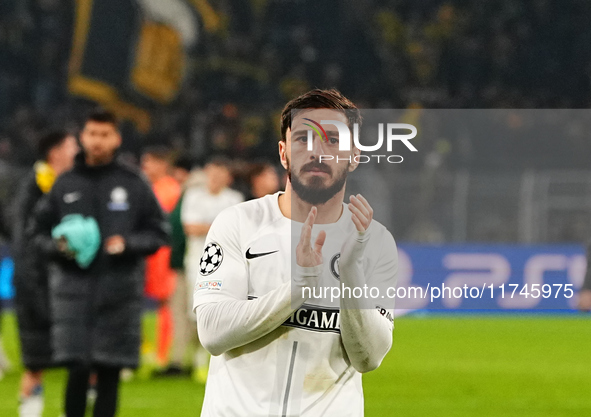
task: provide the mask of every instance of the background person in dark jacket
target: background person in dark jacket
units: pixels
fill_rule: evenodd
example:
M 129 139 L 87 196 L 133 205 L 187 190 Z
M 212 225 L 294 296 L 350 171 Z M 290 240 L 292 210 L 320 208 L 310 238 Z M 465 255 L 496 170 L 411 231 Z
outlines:
M 45 252 L 54 254 L 49 273 L 51 302 L 53 317 L 52 337 L 55 359 L 68 365 L 69 373 L 66 391 L 65 408 L 67 417 L 84 417 L 88 382 L 91 369 L 97 373 L 97 398 L 94 407 L 94 417 L 112 417 L 116 411 L 120 369 L 138 367 L 144 282 L 144 257 L 154 252 L 168 241 L 167 223 L 151 189 L 138 172 L 115 161 L 115 154 L 121 143 L 116 119 L 110 112 L 98 111 L 89 116 L 79 138 L 84 151 L 77 156 L 74 168 L 59 178 L 47 198 L 42 201 L 36 217 L 36 242 Z M 58 244 L 51 237 L 52 230 L 65 216 L 75 214 L 95 219 L 99 227 L 102 244 L 93 261 L 84 269 L 72 260 L 71 242 Z
M 25 229 L 30 221 L 35 206 L 43 196 L 50 191 L 57 177 L 62 173 L 72 168 L 75 156 L 79 149 L 76 138 L 64 131 L 53 131 L 42 137 L 38 144 L 40 160 L 36 163 L 30 173 L 22 180 L 13 208 L 13 244 L 12 248 L 15 265 L 14 283 L 16 292 L 15 307 L 18 324 L 23 363 L 26 368 L 21 380 L 19 416 L 41 416 L 43 408 L 42 370 L 52 365 L 52 354 L 50 340 L 50 316 L 48 298 L 47 265 L 46 261 L 25 236 Z

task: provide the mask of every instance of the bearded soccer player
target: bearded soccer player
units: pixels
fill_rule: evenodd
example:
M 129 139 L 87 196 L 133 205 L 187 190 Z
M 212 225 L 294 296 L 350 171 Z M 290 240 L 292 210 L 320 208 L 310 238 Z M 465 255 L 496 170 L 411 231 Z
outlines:
M 364 408 L 361 374 L 377 368 L 391 347 L 393 326 L 392 311 L 377 305 L 368 308 L 358 299 L 343 296 L 336 299 L 313 299 L 305 289 L 340 286 L 351 288 L 387 282 L 394 286 L 397 272 L 397 251 L 393 237 L 383 226 L 374 220 L 371 205 L 360 195 L 350 196 L 348 205 L 344 203 L 347 174 L 357 169 L 358 149 L 340 150 L 337 128 L 326 126 L 326 134 L 314 133 L 311 139 L 312 150 L 308 150 L 308 133 L 310 122 L 336 120 L 349 125 L 360 120 L 359 112 L 353 103 L 336 90 L 313 90 L 287 103 L 282 113 L 279 149 L 281 162 L 288 172 L 287 190 L 228 208 L 220 213 L 213 223 L 207 237 L 194 295 L 198 331 L 203 345 L 212 355 L 201 417 L 220 416 L 363 416 Z

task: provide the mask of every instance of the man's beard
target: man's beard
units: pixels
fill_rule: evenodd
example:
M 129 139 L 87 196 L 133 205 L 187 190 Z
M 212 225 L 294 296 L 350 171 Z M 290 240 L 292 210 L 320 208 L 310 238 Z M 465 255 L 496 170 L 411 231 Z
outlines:
M 337 194 L 343 187 L 346 181 L 348 168 L 344 170 L 334 183 L 328 187 L 324 187 L 322 178 L 316 177 L 312 177 L 308 185 L 302 183 L 297 175 L 292 175 L 290 163 L 288 159 L 288 167 L 287 165 L 288 177 L 294 191 L 303 201 L 313 205 L 320 205 L 325 203 Z M 332 171 L 330 167 L 324 164 L 317 162 L 311 162 L 300 168 L 300 173 L 313 168 L 317 168 L 330 174 Z

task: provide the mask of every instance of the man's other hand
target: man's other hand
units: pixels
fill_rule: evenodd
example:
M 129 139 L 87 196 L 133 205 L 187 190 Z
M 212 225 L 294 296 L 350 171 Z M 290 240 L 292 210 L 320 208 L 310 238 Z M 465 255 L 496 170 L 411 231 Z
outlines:
M 298 265 L 302 267 L 315 267 L 323 263 L 322 254 L 322 248 L 325 242 L 326 236 L 326 231 L 320 231 L 312 247 L 311 240 L 312 226 L 313 226 L 317 213 L 317 207 L 312 207 L 306 220 L 302 227 L 300 240 L 296 249 L 296 260 Z
M 122 236 L 118 235 L 114 235 L 106 239 L 104 246 L 106 252 L 111 255 L 117 255 L 123 253 L 125 249 L 125 240 Z
M 55 243 L 58 250 L 61 255 L 70 260 L 75 258 L 76 252 L 70 249 L 69 248 L 68 241 L 66 237 L 65 236 L 61 236 L 57 239 L 55 239 Z

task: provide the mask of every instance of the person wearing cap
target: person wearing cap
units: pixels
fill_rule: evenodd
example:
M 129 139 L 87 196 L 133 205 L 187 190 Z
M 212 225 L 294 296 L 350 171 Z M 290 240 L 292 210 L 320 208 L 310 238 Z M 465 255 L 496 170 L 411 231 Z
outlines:
M 37 206 L 32 234 L 37 247 L 50 257 L 49 273 L 52 320 L 52 339 L 55 362 L 68 366 L 68 378 L 65 396 L 65 413 L 67 417 L 83 417 L 86 409 L 87 393 L 90 372 L 97 374 L 97 394 L 93 416 L 98 417 L 112 417 L 116 414 L 121 368 L 137 368 L 139 361 L 144 282 L 144 258 L 168 243 L 169 227 L 162 211 L 149 185 L 137 169 L 128 167 L 115 159 L 122 141 L 115 116 L 107 111 L 96 111 L 87 118 L 79 138 L 84 151 L 77 155 L 73 169 L 59 177 L 49 194 Z

